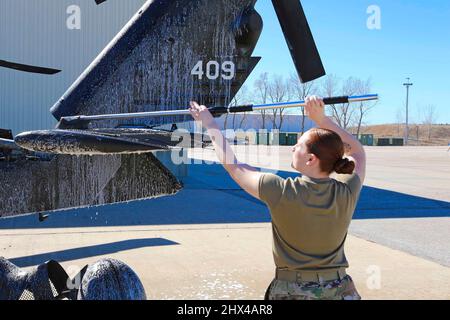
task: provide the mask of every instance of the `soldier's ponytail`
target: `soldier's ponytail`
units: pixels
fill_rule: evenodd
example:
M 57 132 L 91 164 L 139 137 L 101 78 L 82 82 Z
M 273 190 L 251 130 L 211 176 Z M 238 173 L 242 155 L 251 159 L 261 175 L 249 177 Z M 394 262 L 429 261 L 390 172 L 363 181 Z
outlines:
M 323 172 L 330 174 L 333 172 L 340 174 L 352 174 L 355 168 L 355 163 L 344 157 L 344 143 L 338 134 L 333 131 L 325 129 L 312 129 L 310 137 L 306 144 L 310 153 L 314 154 L 320 161 L 320 167 Z
M 355 163 L 347 158 L 342 158 L 337 161 L 334 167 L 334 171 L 339 174 L 351 174 L 354 172 L 355 168 Z

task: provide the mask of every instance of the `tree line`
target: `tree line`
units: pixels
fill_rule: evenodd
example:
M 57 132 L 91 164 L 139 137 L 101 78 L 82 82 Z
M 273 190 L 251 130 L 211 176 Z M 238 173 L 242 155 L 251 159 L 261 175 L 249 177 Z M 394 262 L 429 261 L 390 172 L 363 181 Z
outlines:
M 249 103 L 260 104 L 276 103 L 303 100 L 308 96 L 313 95 L 319 95 L 323 97 L 364 95 L 371 92 L 371 79 L 364 80 L 353 77 L 342 79 L 334 75 L 329 75 L 320 80 L 304 83 L 299 82 L 298 74 L 291 74 L 290 76 L 272 75 L 266 72 L 261 74 L 251 85 L 245 84 L 231 102 L 232 106 L 240 105 Z M 329 105 L 326 109 L 328 114 L 338 125 L 347 130 L 354 127 L 354 133 L 359 135 L 369 113 L 375 106 L 377 102 L 372 101 L 349 104 Z M 269 111 L 259 111 L 260 115 L 260 129 L 267 129 L 269 122 L 272 128 L 280 130 L 282 128 L 286 115 L 291 114 L 293 109 L 284 109 Z M 226 116 L 224 123 L 224 129 L 230 127 L 237 128 L 242 127 L 247 118 L 246 113 L 239 117 L 234 114 Z M 301 133 L 305 132 L 305 110 L 302 106 L 299 111 L 302 116 Z
M 409 122 L 408 126 L 410 131 L 409 139 L 416 140 L 420 140 L 419 129 L 420 124 L 426 131 L 426 138 L 429 142 L 432 137 L 433 126 L 436 124 L 438 118 L 437 107 L 431 104 L 426 105 L 418 105 L 416 109 L 414 115 L 414 109 L 410 111 L 409 118 Z M 397 109 L 396 116 L 396 122 L 399 136 L 403 135 L 405 131 L 406 125 L 406 102 L 405 105 Z

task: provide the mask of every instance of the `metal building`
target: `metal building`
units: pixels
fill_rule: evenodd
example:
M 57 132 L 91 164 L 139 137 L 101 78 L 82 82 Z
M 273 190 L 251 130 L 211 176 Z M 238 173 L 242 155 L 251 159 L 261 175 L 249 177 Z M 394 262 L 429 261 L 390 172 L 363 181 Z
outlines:
M 53 75 L 46 75 L 23 72 L 0 67 L 0 128 L 12 129 L 14 135 L 24 131 L 53 128 L 57 122 L 48 111 L 74 81 L 137 11 L 144 4 L 145 0 L 108 1 L 99 5 L 93 0 L 1 0 L 0 4 L 0 60 L 30 65 L 48 67 L 62 71 Z

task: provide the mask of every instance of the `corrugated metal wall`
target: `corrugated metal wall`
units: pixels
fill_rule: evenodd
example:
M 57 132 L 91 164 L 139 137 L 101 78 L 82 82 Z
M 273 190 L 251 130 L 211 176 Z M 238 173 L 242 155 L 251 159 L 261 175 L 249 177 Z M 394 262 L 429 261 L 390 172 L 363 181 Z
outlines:
M 62 70 L 61 73 L 51 76 L 20 72 L 0 67 L 0 128 L 12 129 L 15 134 L 23 131 L 53 128 L 56 123 L 49 110 L 73 82 L 137 11 L 144 4 L 145 0 L 110 0 L 98 6 L 94 0 L 0 0 L 0 59 L 21 63 L 48 67 Z M 74 5 L 80 8 L 81 28 L 72 30 L 67 27 L 67 19 L 72 17 L 72 12 L 67 13 L 68 8 Z

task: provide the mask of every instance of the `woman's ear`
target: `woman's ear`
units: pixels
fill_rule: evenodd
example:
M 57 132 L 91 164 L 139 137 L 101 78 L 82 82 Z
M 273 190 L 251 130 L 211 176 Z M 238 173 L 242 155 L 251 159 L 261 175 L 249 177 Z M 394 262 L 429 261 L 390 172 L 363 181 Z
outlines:
M 313 154 L 308 154 L 308 160 L 306 164 L 308 166 L 310 166 L 314 164 L 317 159 L 317 157 Z

